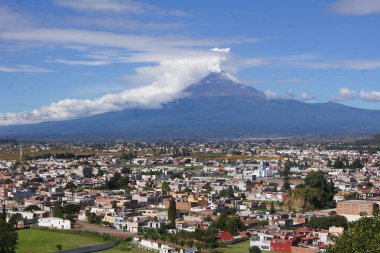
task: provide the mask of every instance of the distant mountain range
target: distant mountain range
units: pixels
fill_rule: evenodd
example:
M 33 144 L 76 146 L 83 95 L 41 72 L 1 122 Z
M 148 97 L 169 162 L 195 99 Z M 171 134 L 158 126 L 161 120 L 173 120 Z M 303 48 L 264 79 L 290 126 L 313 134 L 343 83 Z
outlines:
M 159 109 L 128 109 L 79 119 L 55 122 L 45 122 L 37 124 L 4 126 L 0 127 L 0 136 L 6 138 L 45 139 L 113 139 L 117 138 L 134 139 L 148 139 L 231 138 L 269 136 L 322 135 L 369 134 L 380 132 L 380 111 L 354 108 L 331 102 L 323 103 L 306 103 L 289 99 L 266 99 L 264 93 L 252 87 L 245 85 L 234 77 L 224 72 L 211 74 L 186 89 L 187 97 L 165 104 Z

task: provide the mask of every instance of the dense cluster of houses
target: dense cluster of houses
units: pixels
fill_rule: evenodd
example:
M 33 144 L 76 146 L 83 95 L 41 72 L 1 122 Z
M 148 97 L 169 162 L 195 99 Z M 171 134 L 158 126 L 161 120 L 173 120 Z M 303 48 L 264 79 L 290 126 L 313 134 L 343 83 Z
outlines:
M 70 219 L 53 217 L 53 210 L 59 205 L 76 204 L 81 208 L 75 220 L 94 223 L 137 235 L 144 228 L 161 228 L 169 225 L 168 209 L 171 198 L 175 198 L 177 214 L 175 230 L 193 232 L 197 229 L 207 229 L 223 212 L 237 218 L 244 224 L 244 229 L 235 233 L 221 230 L 217 238 L 227 244 L 250 240 L 250 246 L 257 246 L 263 250 L 278 252 L 324 252 L 326 246 L 332 243 L 331 235 L 340 235 L 344 228 L 332 227 L 328 230 L 306 228 L 307 221 L 314 216 L 327 216 L 333 211 L 351 221 L 359 219 L 361 212 L 371 213 L 380 204 L 380 171 L 379 167 L 380 153 L 369 154 L 350 150 L 331 150 L 318 146 L 310 146 L 301 148 L 288 145 L 237 142 L 232 143 L 144 144 L 127 144 L 79 145 L 75 145 L 75 150 L 108 152 L 108 154 L 75 158 L 64 158 L 48 157 L 20 161 L 0 160 L 0 199 L 4 203 L 8 218 L 19 212 L 23 218 L 20 223 L 58 229 L 71 229 L 73 225 Z M 287 194 L 283 189 L 283 182 L 280 175 L 286 160 L 292 160 L 291 177 L 291 188 L 296 187 L 310 171 L 321 170 L 329 180 L 333 181 L 338 193 L 335 196 L 336 208 L 332 210 L 299 213 L 291 212 L 284 207 Z M 167 242 L 156 242 L 147 238 L 135 237 L 134 244 L 143 249 L 168 253 L 178 252 L 178 248 L 174 247 Z M 359 158 L 363 166 L 357 169 L 337 168 L 332 165 L 340 156 L 352 163 Z M 116 189 L 107 188 L 106 184 L 116 176 L 127 177 L 128 186 Z M 34 144 L 30 149 L 36 152 L 55 149 L 50 145 Z M 188 253 L 196 252 L 195 248 L 190 247 L 181 251 Z M 132 154 L 127 157 L 115 154 L 118 152 Z M 29 206 L 37 206 L 38 209 L 25 211 Z M 222 157 L 205 159 L 210 154 Z

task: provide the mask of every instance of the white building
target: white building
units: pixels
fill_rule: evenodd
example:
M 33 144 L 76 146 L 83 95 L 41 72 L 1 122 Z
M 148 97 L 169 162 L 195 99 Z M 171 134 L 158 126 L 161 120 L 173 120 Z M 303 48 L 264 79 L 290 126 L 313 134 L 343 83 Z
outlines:
M 273 237 L 274 236 L 262 233 L 259 233 L 259 234 L 255 236 L 250 239 L 250 247 L 256 246 L 260 248 L 261 250 L 270 251 L 270 242 Z
M 66 220 L 59 218 L 53 217 L 50 217 L 46 218 L 38 219 L 38 226 L 41 227 L 51 228 L 60 229 L 71 229 L 71 224 L 70 220 Z
M 274 177 L 277 171 L 272 169 L 268 167 L 264 168 L 262 167 L 258 169 L 253 172 L 253 173 L 256 177 L 257 178 L 270 177 Z

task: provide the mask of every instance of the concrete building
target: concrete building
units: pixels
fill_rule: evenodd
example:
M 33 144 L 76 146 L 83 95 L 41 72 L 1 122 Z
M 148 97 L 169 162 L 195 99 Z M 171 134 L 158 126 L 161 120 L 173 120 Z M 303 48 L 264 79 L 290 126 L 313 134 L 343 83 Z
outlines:
M 51 228 L 60 229 L 71 229 L 71 224 L 70 220 L 66 220 L 59 218 L 53 217 L 50 217 L 46 218 L 38 219 L 38 226 L 41 227 Z

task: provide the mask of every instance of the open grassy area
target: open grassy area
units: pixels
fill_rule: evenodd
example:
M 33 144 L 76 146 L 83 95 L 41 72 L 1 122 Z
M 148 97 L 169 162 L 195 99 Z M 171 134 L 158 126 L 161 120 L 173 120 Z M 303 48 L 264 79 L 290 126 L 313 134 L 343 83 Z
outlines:
M 64 250 L 106 243 L 102 239 L 91 235 L 79 235 L 66 233 L 62 233 L 54 231 L 32 229 L 18 230 L 19 237 L 19 241 L 16 253 L 45 253 L 58 251 L 57 250 L 56 244 L 61 244 Z M 226 253 L 249 253 L 249 241 L 246 241 L 228 246 L 225 248 L 219 248 L 216 250 Z M 103 253 L 122 253 L 126 252 L 133 253 L 146 253 L 149 252 L 135 248 L 129 249 L 129 242 L 124 242 L 119 245 L 109 250 L 101 251 Z
M 53 252 L 57 251 L 56 244 L 61 244 L 63 250 L 64 250 L 106 243 L 102 239 L 95 236 L 88 235 L 83 235 L 69 234 L 52 231 L 45 230 L 31 229 L 26 229 L 22 230 L 18 230 L 19 239 L 17 248 L 16 253 L 42 253 Z
M 120 245 L 108 250 L 102 251 L 100 252 L 103 253 L 149 253 L 149 251 L 141 250 L 143 249 L 134 248 L 130 248 L 128 247 L 128 243 L 121 243 Z
M 225 253 L 248 253 L 249 251 L 249 240 L 246 241 L 230 245 L 225 248 L 218 248 L 218 250 L 223 251 Z
M 249 241 L 245 241 L 240 243 L 234 244 L 225 248 L 219 248 L 216 250 L 226 253 L 248 253 L 249 251 Z M 145 251 L 140 249 L 134 248 L 133 248 L 128 251 L 128 245 L 125 243 L 123 243 L 118 246 L 112 249 L 104 251 L 101 252 L 104 253 L 121 253 L 125 252 L 134 253 L 147 253 L 150 251 Z

